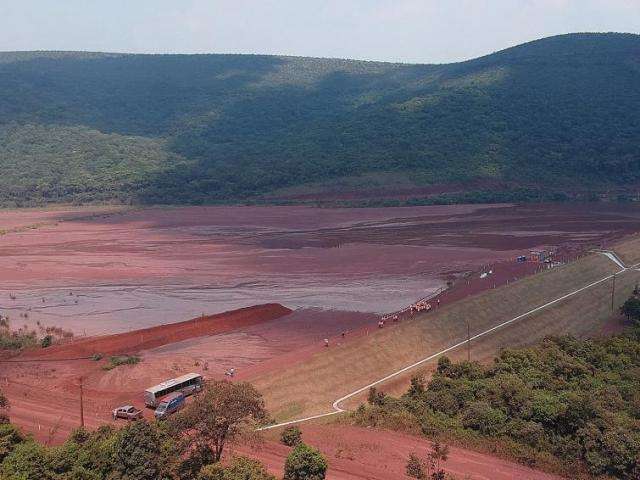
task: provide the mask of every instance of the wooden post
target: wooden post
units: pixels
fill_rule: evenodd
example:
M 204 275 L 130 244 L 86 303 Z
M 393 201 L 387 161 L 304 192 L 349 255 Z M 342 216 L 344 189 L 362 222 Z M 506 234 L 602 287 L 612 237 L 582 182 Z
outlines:
M 616 279 L 616 275 L 614 272 L 613 279 L 612 289 L 611 298 L 611 310 L 613 313 L 614 309 L 614 305 L 615 289 Z
M 80 380 L 80 418 L 81 426 L 83 429 L 85 425 L 84 420 L 84 415 L 83 394 L 83 378 L 81 375 Z
M 468 362 L 472 361 L 471 360 L 471 353 L 470 334 L 470 326 L 468 320 L 467 323 L 467 344 Z

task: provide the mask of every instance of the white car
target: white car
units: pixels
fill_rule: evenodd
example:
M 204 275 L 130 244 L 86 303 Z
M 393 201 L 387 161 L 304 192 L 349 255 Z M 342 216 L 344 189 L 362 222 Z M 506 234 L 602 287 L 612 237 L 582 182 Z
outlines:
M 142 418 L 142 411 L 130 405 L 125 405 L 127 406 L 122 406 L 117 408 L 113 410 L 112 415 L 113 413 L 113 419 L 122 418 L 129 420 L 137 420 Z

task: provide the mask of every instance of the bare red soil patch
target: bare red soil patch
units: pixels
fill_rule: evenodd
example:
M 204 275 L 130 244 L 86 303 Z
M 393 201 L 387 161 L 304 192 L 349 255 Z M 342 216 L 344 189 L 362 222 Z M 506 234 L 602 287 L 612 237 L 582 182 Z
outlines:
M 70 359 L 90 356 L 97 353 L 105 355 L 127 354 L 134 353 L 194 338 L 226 332 L 269 321 L 290 314 L 291 310 L 279 304 L 266 304 L 241 309 L 225 313 L 206 316 L 185 321 L 148 328 L 125 333 L 81 339 L 65 344 L 27 352 L 26 356 L 30 358 L 51 359 Z
M 396 432 L 343 425 L 303 425 L 303 441 L 317 448 L 327 457 L 329 465 L 327 480 L 406 480 L 405 467 L 409 454 L 413 452 L 425 457 L 432 444 L 426 439 Z M 522 465 L 485 454 L 452 447 L 449 458 L 445 465 L 445 470 L 460 479 L 481 480 L 555 480 L 561 477 L 531 469 Z M 280 478 L 283 473 L 283 465 L 290 448 L 271 440 L 254 450 L 245 447 L 238 449 L 238 452 L 258 459 L 265 463 L 271 472 Z
M 114 353 L 128 345 L 130 340 L 137 342 L 140 332 L 78 340 L 78 344 L 63 345 L 53 350 L 37 351 L 14 360 L 29 360 L 25 362 L 0 363 L 0 387 L 10 400 L 12 421 L 33 434 L 40 440 L 59 443 L 65 440 L 71 431 L 79 426 L 79 381 L 83 377 L 86 426 L 92 428 L 111 422 L 110 411 L 121 404 L 132 404 L 144 409 L 143 390 L 162 381 L 190 372 L 199 372 L 206 378 L 224 378 L 224 371 L 233 366 L 236 370 L 238 379 L 245 379 L 273 369 L 285 368 L 321 345 L 324 337 L 339 338 L 342 331 L 350 332 L 345 341 L 355 338 L 354 332 L 366 325 L 374 325 L 376 317 L 370 314 L 337 311 L 301 310 L 290 313 L 288 309 L 278 305 L 265 305 L 227 313 L 146 330 L 158 333 L 157 341 L 164 342 L 167 337 L 166 332 L 171 332 L 170 343 L 139 351 L 142 361 L 136 365 L 126 365 L 107 371 L 101 369 L 106 359 L 99 362 L 87 359 L 68 361 L 62 359 L 90 352 L 95 348 L 108 349 Z M 145 409 L 145 414 L 152 419 L 152 411 Z M 195 336 L 186 338 L 184 331 Z

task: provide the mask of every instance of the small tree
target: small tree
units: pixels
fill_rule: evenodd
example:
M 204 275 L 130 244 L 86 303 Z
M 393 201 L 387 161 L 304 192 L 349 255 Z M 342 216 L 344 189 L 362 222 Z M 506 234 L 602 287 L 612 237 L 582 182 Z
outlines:
M 123 428 L 117 436 L 114 447 L 114 467 L 116 478 L 127 480 L 158 480 L 160 471 L 161 447 L 158 434 L 154 427 L 145 420 L 141 420 L 130 424 Z
M 228 467 L 225 468 L 223 480 L 275 480 L 275 477 L 267 472 L 265 468 L 260 462 L 244 457 L 235 457 L 231 462 Z
M 385 399 L 385 394 L 377 390 L 376 387 L 370 387 L 368 394 L 367 400 L 370 405 L 380 406 L 384 405 Z
M 214 462 L 220 461 L 226 443 L 242 436 L 252 434 L 256 423 L 266 418 L 266 412 L 261 394 L 250 383 L 232 383 L 228 381 L 214 381 L 207 384 L 203 392 L 189 405 L 184 410 L 174 417 L 173 427 L 182 434 L 183 448 L 187 451 L 210 452 Z
M 411 453 L 406 465 L 406 474 L 411 477 L 420 480 L 444 480 L 446 477 L 443 467 L 448 458 L 449 450 L 448 446 L 440 443 L 439 441 L 434 441 L 431 451 L 427 455 L 426 461 L 421 460 L 415 453 Z
M 299 443 L 295 448 L 288 456 L 285 463 L 285 469 L 284 480 L 324 480 L 326 475 L 327 463 L 323 455 L 317 450 L 303 443 Z
M 406 467 L 406 472 L 407 476 L 420 480 L 423 480 L 427 478 L 426 475 L 424 463 L 420 459 L 415 453 L 411 453 L 407 462 Z
M 452 366 L 452 362 L 447 356 L 443 356 L 438 359 L 437 368 L 437 372 L 442 375 L 447 375 L 449 371 Z
M 0 390 L 0 424 L 9 423 L 9 412 L 10 406 L 9 401 L 5 395 Z
M 429 464 L 433 470 L 431 474 L 433 480 L 444 480 L 445 476 L 444 469 L 442 468 L 444 464 L 448 459 L 449 452 L 449 448 L 446 444 L 442 444 L 437 440 L 433 443 L 431 452 L 428 454 Z
M 640 298 L 632 297 L 626 300 L 620 309 L 620 313 L 624 315 L 629 319 L 634 321 L 636 324 L 640 325 Z
M 409 397 L 414 398 L 422 396 L 425 392 L 426 388 L 425 382 L 423 377 L 415 376 L 411 378 L 411 382 L 408 394 Z
M 298 426 L 288 426 L 282 431 L 280 441 L 285 445 L 290 447 L 294 447 L 301 443 L 302 439 L 302 433 Z

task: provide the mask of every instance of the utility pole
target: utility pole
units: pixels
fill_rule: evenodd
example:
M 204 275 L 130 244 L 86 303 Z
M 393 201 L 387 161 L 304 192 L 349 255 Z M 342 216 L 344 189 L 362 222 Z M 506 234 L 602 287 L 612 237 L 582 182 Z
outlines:
M 472 361 L 471 360 L 471 353 L 470 334 L 470 325 L 468 319 L 466 323 L 467 325 L 467 350 L 468 362 Z
M 80 380 L 80 416 L 81 428 L 84 428 L 85 425 L 84 420 L 84 415 L 83 394 L 83 378 L 81 375 Z
M 613 313 L 614 309 L 614 302 L 615 292 L 616 278 L 616 274 L 613 275 L 613 280 L 611 298 L 611 310 Z

